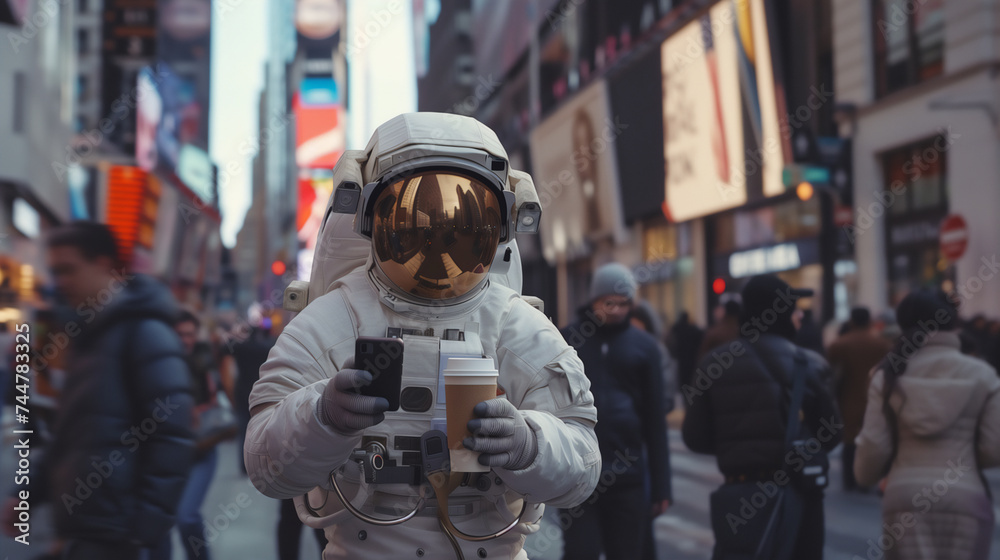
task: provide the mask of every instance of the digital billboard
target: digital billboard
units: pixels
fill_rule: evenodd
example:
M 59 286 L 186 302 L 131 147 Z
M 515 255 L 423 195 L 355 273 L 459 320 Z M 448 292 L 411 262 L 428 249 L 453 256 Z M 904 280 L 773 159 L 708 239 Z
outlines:
M 168 65 L 161 63 L 154 67 L 146 67 L 139 72 L 137 84 L 137 121 L 135 140 L 135 152 L 138 165 L 147 171 L 160 170 L 170 173 L 176 171 L 184 145 L 201 146 L 204 138 L 202 124 L 206 108 L 201 103 L 194 83 L 179 78 Z
M 137 2 L 133 0 L 107 0 L 103 3 L 101 23 L 102 34 L 101 91 L 101 114 L 113 120 L 117 125 L 105 136 L 126 153 L 135 150 L 135 137 L 136 131 L 135 112 L 129 109 L 133 105 L 138 72 L 142 67 L 153 63 L 157 47 L 157 6 L 155 1 Z
M 608 99 L 604 81 L 597 81 L 580 92 L 532 131 L 530 138 L 533 175 L 543 211 L 540 228 L 543 256 L 551 263 L 562 257 L 572 259 L 588 254 L 595 243 L 610 238 L 619 241 L 624 239 L 614 145 L 620 135 L 630 134 L 629 124 L 611 116 L 608 109 Z
M 670 220 L 680 222 L 740 206 L 752 201 L 785 192 L 781 174 L 785 161 L 789 160 L 787 139 L 782 137 L 778 115 L 780 114 L 763 0 L 719 2 L 705 14 L 670 36 L 662 45 L 664 155 L 666 166 L 664 212 Z
M 297 236 L 302 246 L 297 255 L 298 280 L 308 280 L 312 267 L 312 263 L 319 231 L 324 217 L 327 203 L 333 192 L 333 181 L 332 174 L 320 173 L 305 173 L 299 178 L 298 191 L 298 204 L 296 224 Z
M 301 168 L 319 168 L 332 169 L 346 147 L 346 112 L 340 100 L 340 91 L 334 78 L 304 78 L 299 90 L 293 97 L 293 108 L 296 124 L 296 163 Z
M 191 139 L 186 141 L 204 150 L 208 149 L 211 62 L 211 35 L 212 13 L 210 0 L 157 0 L 159 10 L 156 58 L 162 64 L 166 64 L 186 90 L 191 105 L 198 108 L 197 120 L 189 125 Z

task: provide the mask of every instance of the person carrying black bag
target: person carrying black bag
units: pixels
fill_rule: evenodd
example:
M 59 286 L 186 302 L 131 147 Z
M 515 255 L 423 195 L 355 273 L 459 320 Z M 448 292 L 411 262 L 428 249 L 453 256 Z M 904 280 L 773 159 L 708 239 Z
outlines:
M 740 339 L 715 348 L 703 358 L 690 383 L 680 388 L 688 407 L 682 430 L 685 443 L 693 452 L 714 455 L 727 482 L 711 495 L 711 513 L 716 542 L 712 560 L 809 560 L 822 558 L 824 541 L 823 491 L 828 481 L 828 453 L 842 440 L 843 424 L 832 395 L 828 391 L 829 368 L 822 356 L 793 344 L 796 332 L 791 319 L 799 299 L 813 295 L 811 290 L 795 290 L 774 275 L 751 277 L 742 290 L 744 310 L 741 320 Z

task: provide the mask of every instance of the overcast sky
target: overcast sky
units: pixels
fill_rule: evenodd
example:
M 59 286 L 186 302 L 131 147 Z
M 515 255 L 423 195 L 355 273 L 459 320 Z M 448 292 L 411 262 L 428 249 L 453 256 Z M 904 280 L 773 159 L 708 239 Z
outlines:
M 258 99 L 263 86 L 264 65 L 268 40 L 267 15 L 269 2 L 260 0 L 214 2 L 213 24 L 211 104 L 210 125 L 211 135 L 210 156 L 220 169 L 219 199 L 223 219 L 221 233 L 223 242 L 228 248 L 233 246 L 251 200 L 252 159 L 255 154 L 240 155 L 240 146 L 256 137 L 258 126 Z M 236 172 L 228 176 L 222 170 L 229 168 L 232 163 Z

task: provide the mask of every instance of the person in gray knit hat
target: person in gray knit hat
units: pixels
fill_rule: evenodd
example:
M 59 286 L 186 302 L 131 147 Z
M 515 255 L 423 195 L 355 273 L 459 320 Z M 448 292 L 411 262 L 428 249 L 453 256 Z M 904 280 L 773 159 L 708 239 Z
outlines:
M 565 531 L 564 558 L 596 560 L 603 550 L 608 560 L 643 558 L 645 538 L 653 518 L 666 510 L 671 500 L 670 470 L 663 393 L 662 358 L 656 339 L 631 323 L 630 317 L 635 304 L 637 284 L 630 270 L 620 263 L 603 265 L 593 275 L 588 303 L 580 309 L 578 320 L 561 331 L 583 361 L 600 419 L 595 429 L 601 453 L 604 480 L 616 480 L 610 485 L 599 484 L 593 495 L 582 506 L 562 513 L 574 520 Z
M 623 265 L 618 263 L 612 263 L 601 266 L 594 274 L 590 289 L 590 298 L 591 302 L 603 296 L 612 295 L 618 295 L 631 300 L 635 299 L 637 284 L 631 271 Z

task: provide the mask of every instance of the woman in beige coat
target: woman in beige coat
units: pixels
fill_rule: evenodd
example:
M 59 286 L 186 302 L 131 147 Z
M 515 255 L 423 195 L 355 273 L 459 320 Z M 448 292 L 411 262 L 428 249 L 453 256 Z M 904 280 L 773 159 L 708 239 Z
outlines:
M 980 470 L 1000 465 L 1000 379 L 988 363 L 960 354 L 958 333 L 952 331 L 957 325 L 957 310 L 942 291 L 923 291 L 910 294 L 900 304 L 896 312 L 903 333 L 892 352 L 873 370 L 862 431 L 856 440 L 855 474 L 860 485 L 873 485 L 888 472 L 883 501 L 883 535 L 869 542 L 889 559 L 924 560 L 984 560 L 988 557 L 994 520 L 991 499 Z M 866 551 L 881 557 L 878 550 Z

